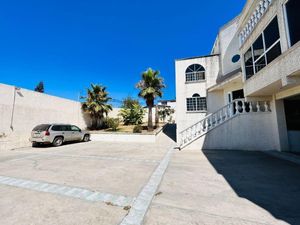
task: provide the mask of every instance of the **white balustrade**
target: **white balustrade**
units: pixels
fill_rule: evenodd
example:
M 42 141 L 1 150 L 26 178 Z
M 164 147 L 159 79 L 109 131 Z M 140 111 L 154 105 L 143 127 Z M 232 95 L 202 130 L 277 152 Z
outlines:
M 247 102 L 243 99 L 238 99 L 227 105 L 223 107 L 214 113 L 207 116 L 205 118 L 184 130 L 180 134 L 180 148 L 187 145 L 203 135 L 234 117 L 240 115 L 247 113 L 267 113 L 271 112 L 270 105 L 268 101 L 262 102 L 257 101 L 255 102 Z M 253 108 L 256 107 L 256 110 Z
M 261 0 L 254 9 L 254 10 L 251 15 L 243 30 L 240 32 L 239 37 L 240 35 L 241 44 L 243 44 L 252 32 L 264 14 L 266 13 L 273 1 L 271 0 Z

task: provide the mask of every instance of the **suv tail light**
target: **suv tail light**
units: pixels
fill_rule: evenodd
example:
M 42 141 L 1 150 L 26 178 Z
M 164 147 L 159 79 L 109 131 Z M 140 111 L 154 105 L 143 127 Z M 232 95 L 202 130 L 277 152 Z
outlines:
M 45 132 L 45 136 L 50 136 L 50 132 L 48 130 L 46 131 Z

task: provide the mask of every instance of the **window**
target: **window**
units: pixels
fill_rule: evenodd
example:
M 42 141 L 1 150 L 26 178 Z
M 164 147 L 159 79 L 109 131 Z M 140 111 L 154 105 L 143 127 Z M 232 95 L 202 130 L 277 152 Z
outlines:
M 298 0 L 290 0 L 285 4 L 286 14 L 289 32 L 290 44 L 292 46 L 297 43 L 300 39 L 300 22 L 299 17 L 300 1 Z
M 248 79 L 265 67 L 266 65 L 270 63 L 280 55 L 281 55 L 280 37 L 277 17 L 275 17 L 266 28 L 263 32 L 256 40 L 247 52 L 245 53 L 244 57 L 245 67 L 246 79 Z
M 71 131 L 79 131 L 77 132 L 81 131 L 77 126 L 72 125 L 71 127 Z
M 51 129 L 51 130 L 56 131 L 62 131 L 62 126 L 58 125 L 54 125 Z
M 201 80 L 205 80 L 205 71 L 204 67 L 198 64 L 194 64 L 190 66 L 186 69 L 186 82 L 196 82 Z
M 50 125 L 48 124 L 42 124 L 40 125 L 39 125 L 35 127 L 34 127 L 33 131 L 47 131 L 49 129 Z
M 257 72 L 259 71 L 266 66 L 266 62 L 265 57 L 261 57 L 264 53 L 264 47 L 263 38 L 261 34 L 260 36 L 254 43 L 252 47 L 253 51 L 254 64 L 255 68 L 255 72 Z
M 253 63 L 252 52 L 252 48 L 250 48 L 245 54 L 244 56 L 245 64 L 246 79 L 250 78 L 254 73 Z
M 232 57 L 232 61 L 233 63 L 237 63 L 240 59 L 240 55 L 237 54 Z
M 193 98 L 187 98 L 187 111 L 190 112 L 194 112 L 207 110 L 207 107 L 206 98 L 200 97 L 200 95 L 199 94 L 195 94 L 191 97 Z

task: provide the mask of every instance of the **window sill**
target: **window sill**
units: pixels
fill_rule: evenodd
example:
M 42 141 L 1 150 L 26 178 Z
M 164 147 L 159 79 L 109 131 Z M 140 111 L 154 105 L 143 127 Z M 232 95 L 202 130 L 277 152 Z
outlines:
M 207 113 L 207 110 L 203 110 L 199 111 L 186 111 L 187 114 L 202 113 Z
M 202 83 L 206 82 L 206 80 L 200 80 L 198 81 L 186 81 L 185 84 L 189 84 Z

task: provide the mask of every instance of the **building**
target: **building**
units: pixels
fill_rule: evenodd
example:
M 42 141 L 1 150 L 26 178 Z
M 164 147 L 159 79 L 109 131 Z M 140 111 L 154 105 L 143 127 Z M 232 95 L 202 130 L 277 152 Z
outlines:
M 176 108 L 176 100 L 159 100 L 157 105 L 160 106 L 166 106 L 171 108 L 175 110 Z
M 176 100 L 159 100 L 157 104 L 158 110 L 161 111 L 167 108 L 169 109 L 168 111 L 168 115 L 164 114 L 167 116 L 163 119 L 161 118 L 161 114 L 160 116 L 160 120 L 166 122 L 166 121 L 170 123 L 176 123 Z M 166 110 L 165 112 L 167 112 Z
M 296 0 L 248 0 L 242 12 L 235 18 L 220 29 L 210 55 L 176 60 L 177 142 L 181 148 L 190 145 L 211 149 L 271 150 L 288 151 L 300 151 L 300 20 L 297 14 L 300 10 L 300 2 Z

